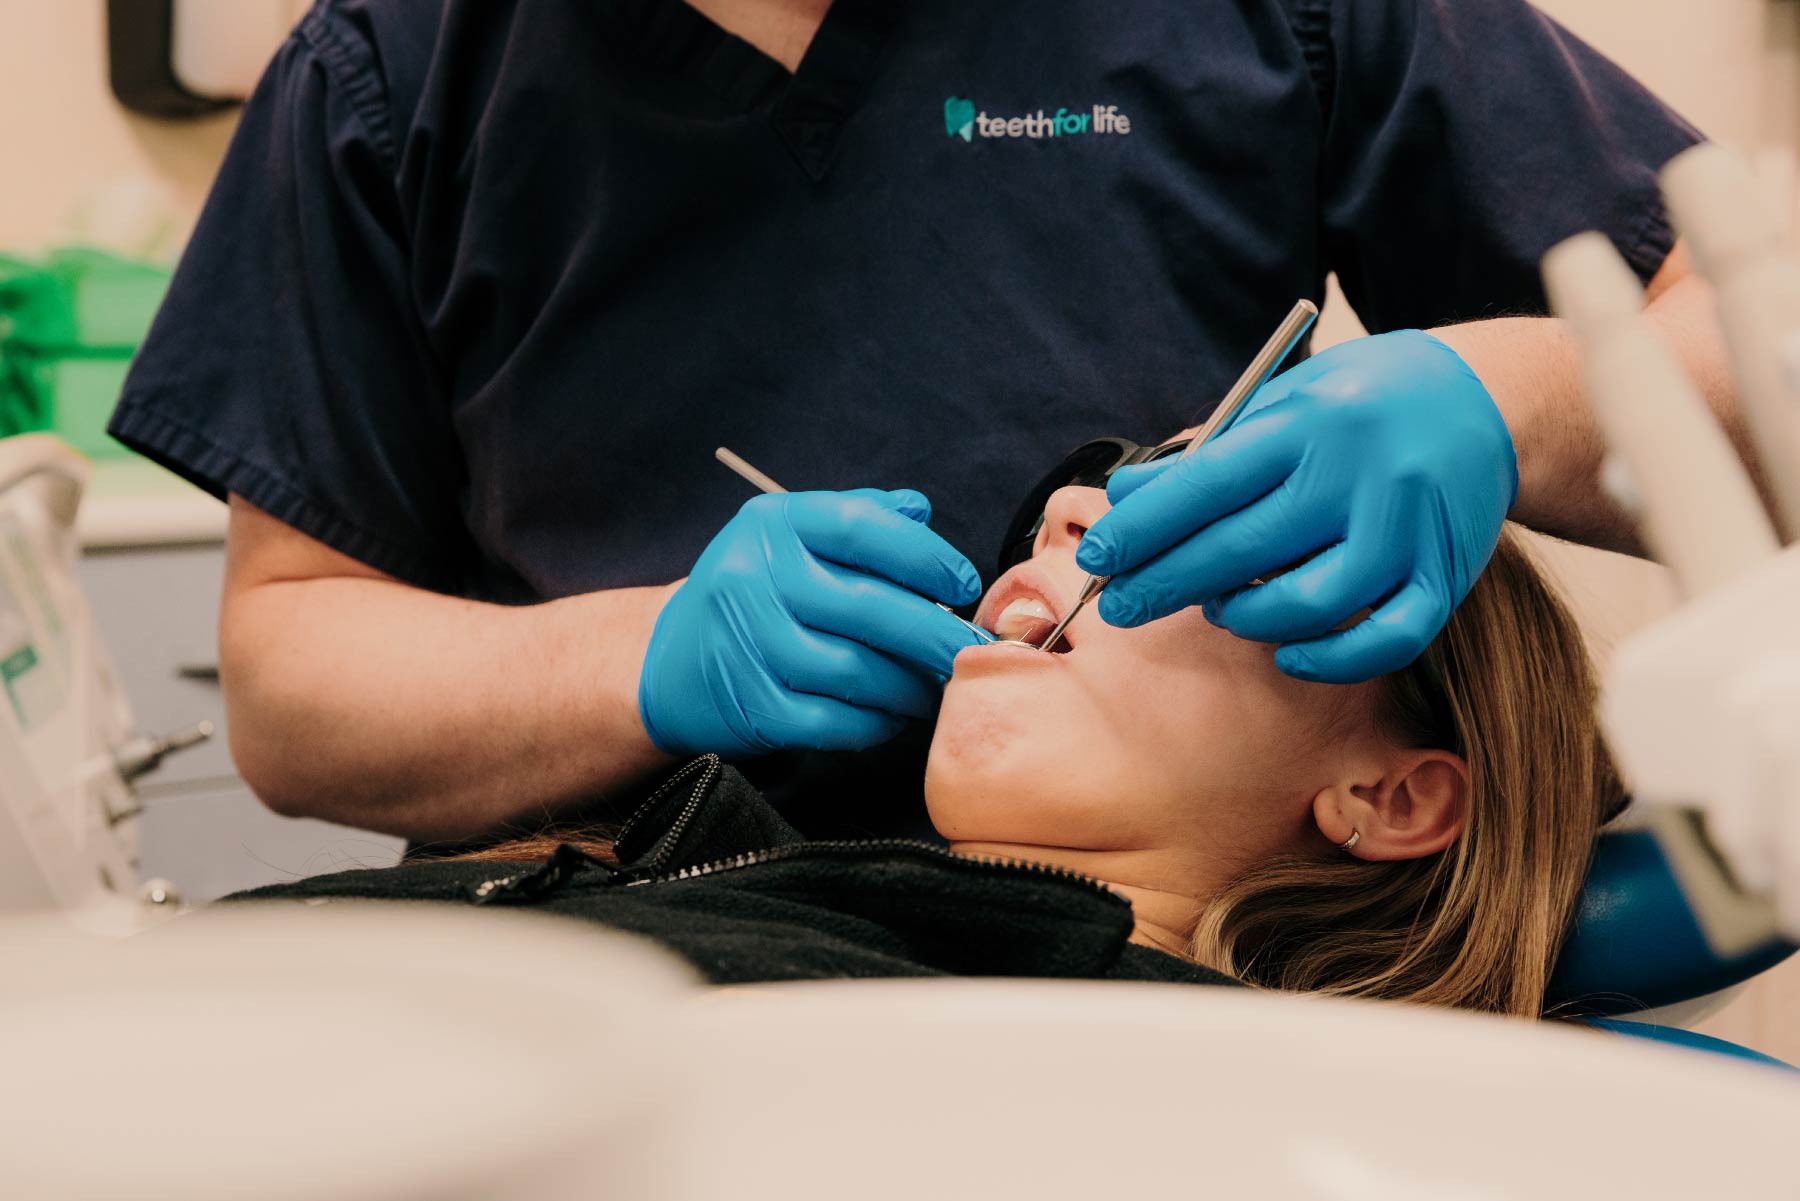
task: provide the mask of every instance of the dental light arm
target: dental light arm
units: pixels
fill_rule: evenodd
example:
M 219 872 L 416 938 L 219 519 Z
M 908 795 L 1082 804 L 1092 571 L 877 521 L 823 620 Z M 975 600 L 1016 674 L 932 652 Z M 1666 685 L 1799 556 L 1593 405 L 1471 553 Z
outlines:
M 1634 514 L 1655 557 L 1673 571 L 1682 593 L 1689 597 L 1701 596 L 1775 554 L 1780 543 L 1727 438 L 1674 357 L 1643 318 L 1645 294 L 1630 269 L 1602 234 L 1583 234 L 1553 249 L 1544 261 L 1545 282 L 1553 307 L 1584 347 L 1587 389 L 1599 424 L 1612 452 L 1606 470 L 1610 486 L 1626 509 Z
M 1631 272 L 1603 236 L 1589 233 L 1555 248 L 1543 263 L 1550 301 L 1584 346 L 1588 392 L 1609 447 L 1608 480 L 1660 561 L 1670 567 L 1686 603 L 1675 613 L 1620 645 L 1605 678 L 1601 713 L 1611 747 L 1713 950 L 1724 958 L 1767 943 L 1777 932 L 1800 939 L 1800 546 L 1781 550 L 1781 540 L 1722 430 L 1642 315 L 1643 294 Z M 1675 211 L 1703 272 L 1718 275 L 1720 311 L 1758 456 L 1789 529 L 1800 520 L 1800 451 L 1792 438 L 1797 403 L 1787 365 L 1793 333 L 1800 329 L 1800 268 L 1775 254 L 1772 228 L 1746 212 L 1748 188 L 1726 151 L 1709 146 L 1675 161 L 1664 177 Z

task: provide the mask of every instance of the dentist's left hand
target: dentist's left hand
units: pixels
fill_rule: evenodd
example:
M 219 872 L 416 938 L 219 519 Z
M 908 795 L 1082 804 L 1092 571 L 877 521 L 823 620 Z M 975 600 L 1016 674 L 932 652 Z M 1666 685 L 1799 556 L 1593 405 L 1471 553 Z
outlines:
M 1087 530 L 1076 555 L 1084 571 L 1113 578 L 1097 604 L 1103 620 L 1132 627 L 1198 604 L 1214 624 L 1251 641 L 1281 644 L 1273 657 L 1280 671 L 1304 680 L 1351 683 L 1396 670 L 1418 658 L 1484 569 L 1517 494 L 1518 474 L 1514 443 L 1495 401 L 1471 367 L 1446 343 L 1421 331 L 1402 331 L 1344 342 L 1269 382 L 1226 431 L 1188 457 L 1118 471 L 1108 483 L 1112 510 Z M 1342 629 L 1365 607 L 1369 617 Z
M 790 748 L 857 749 L 888 741 L 908 719 L 932 715 L 956 653 L 982 640 L 965 623 L 931 603 L 967 604 L 980 594 L 979 576 L 969 561 L 929 528 L 930 503 L 917 491 L 868 490 L 778 494 L 753 498 L 714 539 L 656 620 L 640 678 L 639 712 L 651 740 L 665 753 L 747 757 Z

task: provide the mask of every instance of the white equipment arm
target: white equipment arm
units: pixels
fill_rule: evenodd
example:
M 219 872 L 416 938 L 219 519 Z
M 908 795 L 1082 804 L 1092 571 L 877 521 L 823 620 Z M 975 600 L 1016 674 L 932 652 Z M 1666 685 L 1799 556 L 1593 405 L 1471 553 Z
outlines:
M 1781 550 L 1781 539 L 1730 445 L 1680 366 L 1643 317 L 1643 290 L 1606 238 L 1588 233 L 1563 244 L 1546 256 L 1543 273 L 1553 305 L 1585 346 L 1589 396 L 1612 453 L 1606 476 L 1616 495 L 1636 515 L 1648 546 L 1672 570 L 1687 604 L 1619 646 L 1604 683 L 1602 717 L 1612 749 L 1637 800 L 1644 805 L 1708 938 L 1722 956 L 1766 941 L 1778 926 L 1790 938 L 1800 938 L 1800 547 Z M 1800 410 L 1789 365 L 1800 320 L 1800 267 L 1776 252 L 1773 225 L 1750 210 L 1750 173 L 1729 150 L 1706 145 L 1678 158 L 1663 175 L 1677 221 L 1718 290 L 1720 315 L 1757 454 L 1788 529 L 1800 528 Z

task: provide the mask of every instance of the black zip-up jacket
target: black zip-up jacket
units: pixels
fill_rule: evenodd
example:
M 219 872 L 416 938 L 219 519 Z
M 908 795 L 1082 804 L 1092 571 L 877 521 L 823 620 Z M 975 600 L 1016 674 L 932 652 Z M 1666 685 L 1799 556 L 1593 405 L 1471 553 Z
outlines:
M 581 918 L 651 938 L 681 955 L 714 983 L 947 975 L 1106 979 L 1221 984 L 1229 978 L 1127 940 L 1134 924 L 1128 901 L 1098 882 L 1062 869 L 975 859 L 912 840 L 806 841 L 734 770 L 710 755 L 688 763 L 649 795 L 618 834 L 615 868 L 564 844 L 546 864 L 455 860 L 404 863 L 394 868 L 342 872 L 240 893 L 229 900 L 351 898 L 516 906 Z

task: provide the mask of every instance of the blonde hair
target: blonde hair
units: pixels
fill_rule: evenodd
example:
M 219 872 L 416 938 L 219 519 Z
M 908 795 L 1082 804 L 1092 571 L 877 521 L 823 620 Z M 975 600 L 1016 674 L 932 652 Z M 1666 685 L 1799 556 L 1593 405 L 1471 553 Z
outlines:
M 1417 663 L 1384 679 L 1376 720 L 1399 745 L 1451 750 L 1467 761 L 1471 781 L 1465 830 L 1450 848 L 1426 859 L 1367 863 L 1337 850 L 1258 864 L 1214 896 L 1200 915 L 1192 940 L 1192 957 L 1252 984 L 1277 989 L 1396 1000 L 1540 1017 L 1548 978 L 1578 901 L 1599 828 L 1622 805 L 1622 792 L 1596 723 L 1594 669 L 1575 622 L 1509 527 L 1485 572 Z

